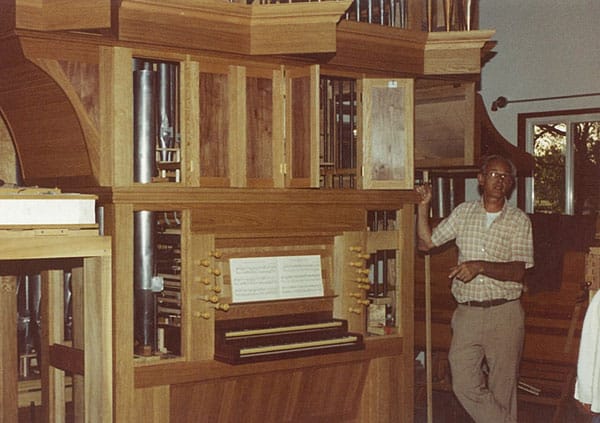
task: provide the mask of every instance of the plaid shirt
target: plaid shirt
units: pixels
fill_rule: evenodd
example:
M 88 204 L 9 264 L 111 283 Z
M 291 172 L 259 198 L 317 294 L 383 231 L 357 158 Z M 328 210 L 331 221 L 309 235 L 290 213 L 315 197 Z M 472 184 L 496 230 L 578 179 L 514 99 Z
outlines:
M 531 223 L 527 215 L 519 209 L 506 203 L 501 212 L 487 229 L 486 224 L 487 213 L 481 200 L 459 204 L 432 232 L 432 240 L 434 245 L 438 246 L 454 239 L 459 250 L 458 263 L 474 260 L 480 260 L 492 262 L 508 262 L 517 261 L 524 262 L 527 268 L 534 266 L 533 251 L 532 230 Z M 455 298 L 459 303 L 471 300 L 478 301 L 497 299 L 503 299 L 512 300 L 520 297 L 522 289 L 522 283 L 514 281 L 501 281 L 482 275 L 478 275 L 467 284 L 455 278 L 452 283 L 452 292 Z

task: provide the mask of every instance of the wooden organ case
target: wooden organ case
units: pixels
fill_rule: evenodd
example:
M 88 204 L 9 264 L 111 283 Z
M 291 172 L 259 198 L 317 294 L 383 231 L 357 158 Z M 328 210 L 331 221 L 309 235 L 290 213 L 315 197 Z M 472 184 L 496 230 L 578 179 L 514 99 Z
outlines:
M 104 232 L 112 238 L 113 386 L 113 422 L 306 422 L 310 421 L 409 422 L 413 419 L 413 276 L 414 245 L 413 138 L 415 77 L 465 76 L 468 81 L 480 72 L 480 50 L 493 31 L 422 33 L 422 2 L 408 1 L 411 19 L 398 28 L 340 19 L 350 5 L 350 1 L 298 2 L 266 5 L 208 1 L 160 0 L 81 3 L 69 0 L 73 19 L 68 19 L 47 0 L 34 5 L 18 0 L 0 6 L 1 52 L 0 75 L 0 111 L 19 154 L 24 184 L 60 186 L 62 190 L 94 194 L 102 211 Z M 232 301 L 231 259 L 311 255 L 320 258 L 324 295 L 248 302 Z M 267 332 L 276 352 L 244 358 L 245 348 L 265 348 L 265 344 L 231 347 L 226 333 Z M 339 345 L 321 349 L 333 338 L 346 339 Z M 282 352 L 290 344 L 300 347 L 298 352 Z M 273 335 L 281 328 L 291 333 Z

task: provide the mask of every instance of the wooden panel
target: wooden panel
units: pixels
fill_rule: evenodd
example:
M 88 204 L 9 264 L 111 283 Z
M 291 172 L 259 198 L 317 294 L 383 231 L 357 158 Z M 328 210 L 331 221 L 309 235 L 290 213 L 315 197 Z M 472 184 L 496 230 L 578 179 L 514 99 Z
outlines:
M 426 40 L 426 33 L 406 31 L 384 26 L 341 20 L 337 27 L 337 39 L 336 54 L 327 62 L 327 67 L 334 67 L 340 70 L 349 70 L 361 72 L 366 72 L 369 76 L 384 75 L 422 75 L 424 62 L 424 47 Z
M 431 81 L 416 81 L 415 94 L 415 167 L 424 168 L 474 165 L 477 152 L 475 150 L 475 83 L 470 83 Z
M 247 140 L 247 174 L 249 186 L 252 182 L 259 183 L 262 179 L 265 187 L 273 186 L 274 157 L 272 145 L 274 141 L 273 137 L 274 81 L 273 77 L 247 76 L 246 80 Z
M 200 86 L 199 63 L 190 59 L 189 55 L 180 65 L 181 69 L 180 90 L 180 97 L 182 101 L 180 113 L 181 113 L 181 152 L 183 161 L 182 166 L 182 180 L 185 186 L 200 186 L 200 175 L 199 171 L 200 167 L 200 125 L 199 121 L 200 111 L 199 91 L 198 87 Z
M 287 87 L 287 118 L 286 122 L 287 136 L 287 186 L 298 188 L 319 187 L 319 69 L 318 65 L 304 68 L 286 69 Z
M 101 149 L 103 153 L 100 157 L 101 161 L 100 178 L 104 185 L 126 186 L 132 184 L 133 180 L 133 84 L 131 75 L 132 71 L 132 53 L 130 49 L 117 47 L 113 48 L 103 47 L 100 51 L 101 62 L 100 67 L 100 97 Z
M 91 181 L 92 172 L 85 141 L 85 135 L 82 131 L 80 123 L 71 103 L 60 86 L 45 73 L 29 62 L 23 62 L 18 65 L 4 70 L 3 77 L 0 81 L 0 106 L 15 138 L 25 184 L 33 185 L 52 180 L 49 185 L 54 186 L 60 180 L 67 182 L 75 177 L 80 178 L 78 182 Z
M 181 47 L 200 46 L 211 46 L 212 49 L 226 52 L 256 55 L 275 54 L 320 53 L 335 51 L 335 37 L 336 23 L 349 5 L 351 1 L 322 2 L 310 4 L 304 2 L 279 4 L 258 4 L 205 2 L 195 2 L 191 0 L 172 0 L 167 4 L 154 0 L 149 0 L 143 2 L 129 0 L 122 1 L 118 12 L 119 38 L 122 40 Z
M 366 372 L 368 365 L 366 361 L 329 366 L 240 377 L 236 379 L 184 385 L 173 386 L 171 390 L 171 421 L 192 421 L 200 416 L 208 421 L 231 422 L 253 422 L 316 421 L 345 421 L 355 419 L 363 389 Z
M 16 19 L 17 27 L 23 29 L 49 30 L 53 31 L 57 30 L 110 28 L 111 22 L 111 4 L 109 0 L 105 0 L 90 2 L 82 2 L 78 0 L 38 0 L 34 2 L 26 0 L 16 0 Z
M 113 331 L 114 359 L 113 363 L 114 375 L 114 400 L 113 405 L 115 421 L 131 422 L 135 421 L 134 378 L 134 363 L 133 356 L 134 346 L 133 319 L 134 315 L 133 306 L 133 245 L 134 241 L 133 230 L 133 207 L 129 205 L 119 205 L 115 206 L 105 206 L 105 233 L 112 235 L 113 247 L 112 279 L 113 283 L 112 294 L 112 308 L 113 314 L 119 323 L 114 324 Z
M 64 336 L 64 303 L 63 299 L 64 291 L 64 272 L 59 270 L 42 271 L 42 289 L 41 302 L 42 320 L 48 323 L 42 327 L 41 342 L 41 359 L 42 363 L 50 363 L 50 345 L 63 342 Z M 63 371 L 46 364 L 42 364 L 41 369 L 43 414 L 45 421 L 65 421 L 65 375 Z
M 90 64 L 70 61 L 58 61 L 46 59 L 38 59 L 33 61 L 47 73 L 61 86 L 71 103 L 80 123 L 93 175 L 98 175 L 101 156 L 99 137 L 100 137 L 98 100 L 99 92 L 99 65 L 94 63 Z
M 429 75 L 458 74 L 478 74 L 481 70 L 481 49 L 484 45 L 494 34 L 495 30 L 475 30 L 469 31 L 431 32 L 427 34 L 427 42 L 425 49 L 423 75 Z
M 156 387 L 135 390 L 135 395 L 136 419 L 131 421 L 138 423 L 164 423 L 173 422 L 169 417 L 170 403 L 169 386 L 165 385 Z
M 113 376 L 112 319 L 111 256 L 105 257 L 88 257 L 84 259 L 84 297 L 83 301 L 85 368 L 84 372 L 85 414 L 93 421 L 108 423 L 113 421 Z
M 246 71 L 245 67 L 239 66 L 230 66 L 229 71 L 228 96 L 229 114 L 228 139 L 229 143 L 228 160 L 228 168 L 232 187 L 242 187 L 246 186 L 247 149 L 246 144 L 247 133 L 246 87 Z
M 407 393 L 411 393 L 413 384 L 411 368 L 404 368 L 403 357 L 383 357 L 371 360 L 362 398 L 359 421 L 372 423 L 383 422 L 409 422 L 413 420 L 412 405 L 406 403 Z
M 413 184 L 413 81 L 409 79 L 362 79 L 360 88 L 362 101 L 360 117 L 361 125 L 359 133 L 359 152 L 358 161 L 363 167 L 362 178 L 359 178 L 359 186 L 368 189 L 407 189 L 412 188 Z
M 119 39 L 127 41 L 135 41 L 154 44 L 184 47 L 189 47 L 191 43 L 197 46 L 210 46 L 222 51 L 237 52 L 250 50 L 250 26 L 243 23 L 249 22 L 248 10 L 238 4 L 215 6 L 194 2 L 194 9 L 189 8 L 191 2 L 187 0 L 187 10 L 183 14 L 181 8 L 174 2 L 165 3 L 155 0 L 147 2 L 132 1 L 128 0 L 121 2 L 118 12 L 118 21 Z M 240 19 L 234 22 L 219 19 L 219 15 L 225 17 L 228 9 L 242 12 Z
M 229 97 L 228 92 L 229 76 L 226 69 L 222 73 L 204 72 L 201 64 L 200 68 L 199 95 L 200 106 L 199 110 L 200 116 L 200 174 L 201 180 L 206 177 L 229 178 L 228 160 L 229 146 L 229 135 L 228 131 L 230 119 Z
M 364 217 L 360 208 L 338 206 L 333 208 L 299 204 L 289 207 L 280 207 L 274 204 L 265 203 L 263 204 L 249 204 L 242 206 L 210 206 L 200 205 L 192 211 L 193 215 L 193 231 L 202 233 L 243 234 L 278 233 L 280 237 L 285 234 L 313 232 L 323 234 L 329 232 L 338 233 L 345 230 L 360 230 L 364 225 Z
M 110 239 L 90 236 L 73 237 L 47 236 L 41 235 L 36 238 L 35 245 L 27 238 L 15 238 L 8 242 L 0 243 L 0 255 L 3 260 L 35 259 L 42 258 L 78 257 L 95 256 L 110 256 Z

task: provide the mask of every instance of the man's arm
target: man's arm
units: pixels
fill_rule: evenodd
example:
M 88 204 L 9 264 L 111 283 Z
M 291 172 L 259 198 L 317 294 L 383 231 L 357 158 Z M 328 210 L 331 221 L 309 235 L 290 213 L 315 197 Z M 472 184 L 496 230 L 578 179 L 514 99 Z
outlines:
M 432 196 L 431 191 L 431 186 L 427 184 L 417 187 L 416 191 L 420 195 L 421 199 L 417 206 L 417 230 L 418 242 L 417 246 L 420 251 L 428 251 L 436 246 L 432 243 L 432 232 L 429 217 L 429 209 Z
M 448 278 L 456 278 L 464 282 L 469 282 L 478 275 L 484 275 L 500 281 L 508 281 L 521 282 L 525 274 L 525 262 L 518 261 L 508 262 L 494 262 L 476 260 L 463 262 L 459 265 L 452 268 Z

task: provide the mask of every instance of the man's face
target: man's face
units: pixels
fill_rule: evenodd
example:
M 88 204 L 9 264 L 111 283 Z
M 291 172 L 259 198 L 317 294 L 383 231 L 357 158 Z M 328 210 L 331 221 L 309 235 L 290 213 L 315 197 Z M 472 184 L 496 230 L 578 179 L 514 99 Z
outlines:
M 492 160 L 488 165 L 486 173 L 480 173 L 478 176 L 478 180 L 479 184 L 482 188 L 484 196 L 488 198 L 504 198 L 508 196 L 513 186 L 514 180 L 512 176 L 510 166 L 502 160 Z

